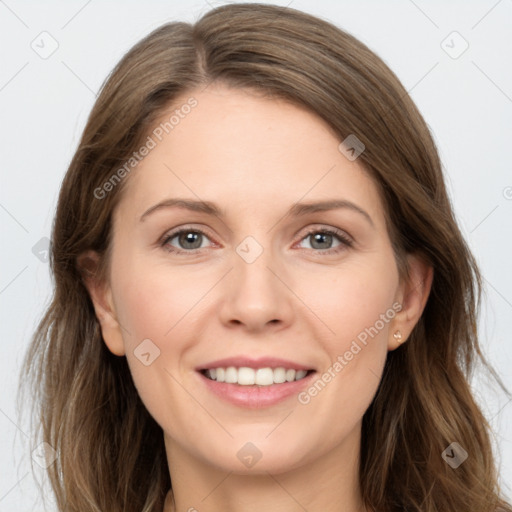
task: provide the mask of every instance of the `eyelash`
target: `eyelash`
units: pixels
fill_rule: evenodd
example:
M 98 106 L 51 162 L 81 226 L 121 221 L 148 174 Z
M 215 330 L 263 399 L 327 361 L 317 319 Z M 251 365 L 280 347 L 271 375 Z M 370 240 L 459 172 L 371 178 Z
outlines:
M 313 234 L 318 234 L 331 235 L 338 239 L 341 243 L 340 246 L 334 248 L 322 250 L 323 249 L 310 249 L 313 251 L 324 255 L 335 254 L 353 246 L 353 241 L 341 231 L 332 228 L 328 229 L 323 229 L 313 228 L 306 233 L 299 241 L 300 242 L 304 240 Z M 198 233 L 208 238 L 209 238 L 208 234 L 204 231 L 198 228 L 189 228 L 185 227 L 165 235 L 162 240 L 161 245 L 164 249 L 171 253 L 180 254 L 194 254 L 205 248 L 200 248 L 189 250 L 178 249 L 169 245 L 168 244 L 170 240 L 183 233 Z

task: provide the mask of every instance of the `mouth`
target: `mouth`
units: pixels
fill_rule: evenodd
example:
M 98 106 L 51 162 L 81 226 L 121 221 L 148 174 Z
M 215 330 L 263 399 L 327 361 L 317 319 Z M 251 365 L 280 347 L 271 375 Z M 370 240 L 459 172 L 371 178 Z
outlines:
M 259 387 L 265 387 L 293 382 L 302 380 L 316 371 L 310 370 L 281 367 L 272 368 L 268 367 L 257 368 L 228 366 L 229 367 L 219 367 L 200 370 L 200 373 L 209 380 L 221 383 L 232 384 L 240 386 Z
M 204 388 L 221 399 L 239 408 L 254 409 L 268 408 L 295 397 L 306 387 L 312 383 L 316 370 L 301 368 L 288 368 L 284 366 L 272 367 L 268 366 L 262 367 L 253 362 L 254 367 L 246 366 L 219 366 L 218 363 L 208 368 L 197 369 L 197 373 Z
M 311 384 L 317 371 L 309 365 L 297 361 L 271 356 L 249 357 L 245 355 L 239 355 L 204 363 L 195 368 L 201 386 L 224 401 L 241 408 L 258 409 L 270 407 L 295 397 L 306 387 Z

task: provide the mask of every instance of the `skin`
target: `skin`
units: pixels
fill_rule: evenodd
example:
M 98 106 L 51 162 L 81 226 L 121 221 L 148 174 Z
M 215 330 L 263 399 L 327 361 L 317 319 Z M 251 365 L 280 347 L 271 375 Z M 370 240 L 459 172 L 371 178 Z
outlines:
M 141 400 L 163 430 L 174 495 L 169 492 L 164 511 L 235 512 L 277 511 L 348 512 L 364 511 L 357 478 L 362 417 L 377 390 L 387 353 L 400 345 L 392 335 L 399 329 L 404 343 L 424 310 L 432 282 L 432 270 L 418 256 L 408 255 L 411 281 L 401 281 L 385 224 L 384 208 L 376 186 L 357 159 L 350 162 L 337 148 L 341 141 L 317 115 L 282 101 L 266 99 L 247 90 L 236 90 L 213 84 L 203 91 L 195 90 L 175 101 L 180 106 L 192 95 L 199 103 L 143 160 L 128 178 L 123 198 L 115 211 L 111 273 L 107 284 L 89 278 L 87 284 L 109 351 L 127 358 Z M 281 357 L 309 365 L 321 374 L 350 348 L 352 341 L 391 309 L 394 302 L 403 307 L 308 404 L 300 404 L 296 395 L 274 406 L 256 410 L 237 407 L 208 392 L 195 370 L 196 366 L 234 355 Z M 292 204 L 333 198 L 350 200 L 371 215 L 373 226 L 360 214 L 347 208 L 293 217 L 284 215 Z M 226 212 L 224 218 L 174 207 L 160 209 L 140 220 L 141 215 L 158 202 L 173 197 L 213 201 Z M 196 251 L 176 236 L 166 244 L 189 253 L 178 255 L 159 245 L 159 240 L 177 226 L 207 231 Z M 248 236 L 252 236 L 264 250 L 252 264 L 240 257 L 235 248 Z M 334 237 L 319 245 L 307 230 L 337 228 L 353 240 L 351 248 Z M 159 348 L 161 354 L 146 367 L 133 352 L 147 338 Z M 261 452 L 261 458 L 251 469 L 242 464 L 236 453 L 249 441 Z M 83 255 L 82 262 L 97 264 L 98 256 L 91 251 Z M 161 119 L 168 119 L 175 105 Z

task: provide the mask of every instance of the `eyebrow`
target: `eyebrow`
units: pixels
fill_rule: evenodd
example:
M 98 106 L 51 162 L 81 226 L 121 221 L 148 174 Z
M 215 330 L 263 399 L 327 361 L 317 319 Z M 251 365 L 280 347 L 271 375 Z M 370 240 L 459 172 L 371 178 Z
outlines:
M 294 216 L 298 217 L 313 213 L 338 209 L 348 209 L 356 212 L 363 216 L 372 227 L 376 227 L 370 215 L 361 207 L 350 201 L 342 199 L 332 199 L 323 201 L 304 203 L 296 203 L 290 207 L 285 216 Z M 148 216 L 156 211 L 163 209 L 176 207 L 216 216 L 220 218 L 225 218 L 225 212 L 219 208 L 216 204 L 209 201 L 195 200 L 180 198 L 168 198 L 154 205 L 144 212 L 140 218 L 140 221 L 144 221 Z

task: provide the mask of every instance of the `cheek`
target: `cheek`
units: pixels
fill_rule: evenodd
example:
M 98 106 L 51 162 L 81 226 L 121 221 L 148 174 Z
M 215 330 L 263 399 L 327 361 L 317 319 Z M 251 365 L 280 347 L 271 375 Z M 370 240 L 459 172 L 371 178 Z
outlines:
M 340 425 L 348 425 L 362 416 L 377 389 L 387 354 L 390 325 L 396 315 L 396 304 L 393 308 L 394 298 L 398 281 L 398 274 L 392 260 L 383 260 L 372 265 L 362 265 L 338 271 L 335 279 L 325 279 L 325 287 L 312 286 L 313 282 L 302 290 L 303 295 L 308 297 L 308 303 L 329 329 L 329 333 L 323 326 L 316 331 L 322 349 L 329 357 L 314 383 L 299 400 L 303 405 L 311 404 L 313 409 L 318 407 L 320 417 L 329 416 Z M 322 284 L 322 280 L 316 279 L 316 284 Z M 327 410 L 335 403 L 337 408 Z
M 180 370 L 183 360 L 194 339 L 190 320 L 193 306 L 204 293 L 201 289 L 190 285 L 190 279 L 186 280 L 182 273 L 169 271 L 155 266 L 134 265 L 129 271 L 126 266 L 119 277 L 116 293 L 120 303 L 115 303 L 119 318 L 125 327 L 123 335 L 127 360 L 134 384 L 142 401 L 149 412 L 160 425 L 166 425 L 176 435 L 190 430 L 191 415 L 200 413 L 191 409 L 189 395 L 183 391 L 182 385 L 183 377 Z M 172 411 L 189 411 L 189 415 L 176 418 Z
M 200 276 L 195 276 L 183 271 L 178 268 L 174 270 L 160 264 L 146 264 L 134 258 L 130 264 L 123 266 L 122 274 L 119 273 L 115 294 L 120 300 L 115 304 L 119 319 L 130 333 L 129 337 L 132 343 L 136 343 L 148 338 L 157 340 L 161 343 L 171 338 L 173 333 L 177 330 L 183 330 L 187 325 L 187 316 L 205 293 L 207 288 Z
M 322 332 L 326 334 L 329 341 L 330 353 L 348 350 L 351 341 L 359 337 L 360 341 L 379 337 L 386 338 L 389 322 L 396 314 L 393 304 L 398 284 L 398 273 L 392 255 L 378 259 L 353 260 L 337 269 L 331 269 L 327 272 L 298 276 L 296 283 L 296 289 L 310 310 L 314 312 L 328 330 L 323 328 Z
M 171 378 L 167 372 L 175 374 L 175 366 L 180 362 L 180 354 L 186 350 L 187 338 L 182 330 L 187 328 L 187 313 L 197 299 L 189 280 L 188 287 L 182 273 L 170 271 L 158 265 L 148 263 L 135 255 L 129 256 L 118 251 L 117 266 L 113 266 L 112 280 L 117 317 L 122 327 L 122 333 L 127 361 L 130 367 L 134 382 L 144 402 L 148 405 L 154 398 L 154 390 L 162 386 L 168 386 Z

